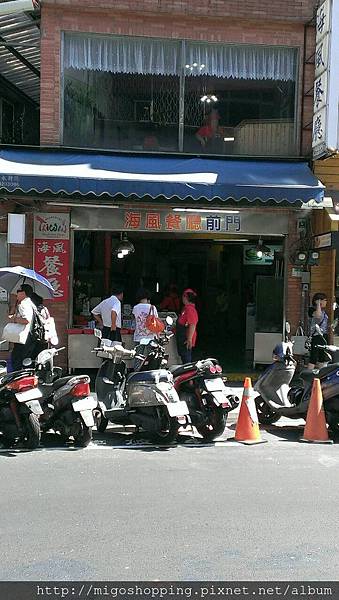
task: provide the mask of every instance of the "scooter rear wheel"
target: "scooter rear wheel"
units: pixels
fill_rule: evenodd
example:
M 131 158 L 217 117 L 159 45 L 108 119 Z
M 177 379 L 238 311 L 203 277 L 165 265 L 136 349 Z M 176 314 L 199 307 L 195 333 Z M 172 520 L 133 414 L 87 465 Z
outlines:
M 81 424 L 81 429 L 78 435 L 74 436 L 74 440 L 75 446 L 84 448 L 88 446 L 92 439 L 92 427 L 89 427 L 82 423 Z
M 259 422 L 262 424 L 272 424 L 279 420 L 280 416 L 277 412 L 270 408 L 260 395 L 255 398 L 255 403 Z
M 212 404 L 208 407 L 208 424 L 196 424 L 196 428 L 198 432 L 203 438 L 203 440 L 207 442 L 211 442 L 222 435 L 226 427 L 228 413 L 222 408 L 223 407 Z
M 36 414 L 27 414 L 23 419 L 24 424 L 25 432 L 23 443 L 24 447 L 28 449 L 35 449 L 39 446 L 41 437 L 41 433 L 39 419 Z
M 96 426 L 97 432 L 104 433 L 108 425 L 108 419 L 104 417 L 104 416 L 101 411 L 102 410 L 99 410 L 95 412 L 94 418 Z

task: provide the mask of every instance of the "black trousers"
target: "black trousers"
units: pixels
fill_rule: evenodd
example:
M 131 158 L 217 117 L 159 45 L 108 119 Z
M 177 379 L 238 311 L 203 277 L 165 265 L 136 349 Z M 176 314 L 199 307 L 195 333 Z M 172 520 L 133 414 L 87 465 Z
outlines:
M 102 337 L 106 339 L 108 339 L 112 341 L 122 341 L 121 334 L 121 329 L 117 327 L 115 331 L 111 331 L 110 327 L 103 327 L 102 333 Z
M 12 370 L 14 371 L 22 369 L 22 361 L 26 358 L 30 358 L 35 359 L 36 355 L 35 349 L 36 343 L 32 338 L 31 334 L 29 334 L 25 344 L 21 344 L 15 343 L 11 354 Z
M 328 342 L 328 335 L 323 333 L 323 336 L 319 335 L 313 335 L 311 339 L 311 348 L 309 360 L 311 364 L 315 364 L 319 362 L 328 362 L 329 359 L 324 350 L 315 346 L 320 345 L 324 345 L 324 338 L 327 344 Z

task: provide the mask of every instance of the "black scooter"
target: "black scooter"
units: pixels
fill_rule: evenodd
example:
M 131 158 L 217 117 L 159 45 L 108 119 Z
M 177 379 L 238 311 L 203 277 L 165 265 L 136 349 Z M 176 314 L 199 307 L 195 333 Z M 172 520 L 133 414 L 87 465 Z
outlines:
M 90 378 L 86 375 L 67 376 L 61 377 L 63 369 L 54 366 L 54 358 L 63 348 L 50 348 L 40 352 L 35 362 L 35 374 L 38 378 L 43 412 L 40 417 L 41 432 L 46 432 L 52 429 L 58 433 L 66 443 L 72 437 L 76 446 L 85 447 L 89 444 L 92 438 L 92 428 L 94 424 L 94 413 L 98 405 L 96 400 L 90 392 Z

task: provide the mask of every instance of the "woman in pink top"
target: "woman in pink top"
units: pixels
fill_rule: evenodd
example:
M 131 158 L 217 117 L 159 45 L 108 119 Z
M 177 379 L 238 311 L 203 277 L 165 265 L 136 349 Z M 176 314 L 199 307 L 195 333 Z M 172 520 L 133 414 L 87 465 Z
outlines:
M 196 294 L 192 289 L 188 288 L 183 293 L 182 299 L 183 303 L 183 309 L 177 321 L 176 328 L 176 336 L 178 353 L 184 365 L 192 361 L 192 348 L 195 347 L 197 336 L 196 328 L 198 321 L 198 314 L 195 306 L 196 298 Z

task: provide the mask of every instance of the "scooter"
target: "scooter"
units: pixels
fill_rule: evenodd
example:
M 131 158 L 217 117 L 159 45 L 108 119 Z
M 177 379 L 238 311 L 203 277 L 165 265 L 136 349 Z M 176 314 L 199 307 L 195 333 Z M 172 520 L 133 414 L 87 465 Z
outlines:
M 97 422 L 97 429 L 102 432 L 106 429 L 108 421 L 126 426 L 132 424 L 143 429 L 157 442 L 170 444 L 175 440 L 179 427 L 191 427 L 188 408 L 185 401 L 180 400 L 174 386 L 172 374 L 166 369 L 155 369 L 129 373 L 126 361 L 134 359 L 142 360 L 143 356 L 137 353 L 138 348 L 131 350 L 127 350 L 118 342 L 112 342 L 103 339 L 100 347 L 94 349 L 98 356 L 106 359 L 100 367 L 96 378 L 95 387 L 101 411 L 101 416 Z
M 39 419 L 43 412 L 40 404 L 40 400 L 42 395 L 38 388 L 38 379 L 32 370 L 24 368 L 22 370 L 9 373 L 10 374 L 3 373 L 0 378 L 0 429 L 6 446 L 11 446 L 18 442 L 28 449 L 34 449 L 39 446 L 41 434 Z
M 81 375 L 61 377 L 63 369 L 54 366 L 54 358 L 63 348 L 50 348 L 40 352 L 35 362 L 35 373 L 38 379 L 42 400 L 43 413 L 40 418 L 41 431 L 46 432 L 52 429 L 61 435 L 64 441 L 68 441 L 72 436 L 76 446 L 85 447 L 89 444 L 92 438 L 92 428 L 94 424 L 94 417 L 93 412 L 97 407 L 97 402 L 90 391 L 90 378 L 86 375 Z
M 332 430 L 339 431 L 339 364 L 331 364 L 320 369 L 311 370 L 305 369 L 299 374 L 304 386 L 292 387 L 290 386 L 296 367 L 296 362 L 293 357 L 293 344 L 289 341 L 277 345 L 273 352 L 273 362 L 258 380 L 253 389 L 260 394 L 255 399 L 259 422 L 263 424 L 272 424 L 278 421 L 282 416 L 294 419 L 306 418 L 314 378 L 320 378 L 324 404 L 324 409 L 327 423 Z M 324 338 L 324 344 L 318 346 L 327 354 L 328 360 L 332 359 L 331 353 L 339 349 L 335 346 L 328 346 Z M 321 331 L 317 329 L 317 334 L 321 336 Z
M 180 399 L 187 403 L 192 423 L 205 441 L 212 441 L 224 432 L 229 412 L 237 407 L 240 401 L 238 397 L 233 394 L 231 389 L 226 387 L 221 376 L 222 370 L 216 358 L 208 358 L 191 363 L 170 367 L 174 380 L 174 386 L 179 395 Z M 139 365 L 139 370 L 162 368 L 167 368 L 168 358 L 165 349 L 173 333 L 167 329 L 156 338 L 148 342 L 146 355 L 143 362 Z

